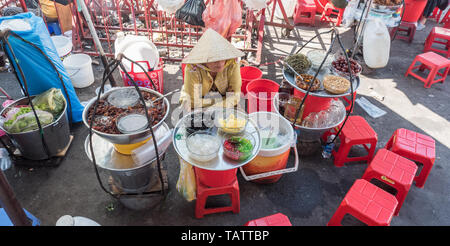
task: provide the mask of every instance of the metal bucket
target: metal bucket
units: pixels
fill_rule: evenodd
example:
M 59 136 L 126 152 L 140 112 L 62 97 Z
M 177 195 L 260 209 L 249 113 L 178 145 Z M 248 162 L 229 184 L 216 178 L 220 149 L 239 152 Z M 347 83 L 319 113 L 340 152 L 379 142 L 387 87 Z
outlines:
M 44 139 L 50 153 L 50 157 L 54 157 L 66 148 L 70 140 L 70 131 L 67 113 L 67 103 L 65 103 L 63 113 L 52 123 L 43 127 L 43 131 Z M 20 151 L 23 157 L 31 160 L 41 160 L 49 158 L 47 155 L 41 140 L 41 134 L 39 133 L 39 129 L 21 133 L 8 133 L 1 124 L 0 127 L 9 137 L 13 143 Z M 28 98 L 25 97 L 17 100 L 1 111 L 0 116 L 5 113 L 11 108 L 18 105 L 28 105 Z M 34 99 L 34 96 L 30 97 Z
M 156 159 L 149 162 L 143 165 L 137 165 L 135 163 L 130 155 L 125 155 L 120 153 L 115 150 L 113 144 L 96 134 L 92 134 L 92 140 L 96 163 L 99 167 L 107 171 L 112 177 L 118 188 L 127 193 L 137 193 L 144 192 L 155 182 L 154 178 L 156 169 L 155 167 Z M 85 150 L 88 157 L 92 162 L 92 157 L 90 149 L 89 136 L 85 140 Z M 164 127 L 168 130 L 167 124 L 163 123 L 160 127 Z M 161 159 L 164 152 L 159 154 Z

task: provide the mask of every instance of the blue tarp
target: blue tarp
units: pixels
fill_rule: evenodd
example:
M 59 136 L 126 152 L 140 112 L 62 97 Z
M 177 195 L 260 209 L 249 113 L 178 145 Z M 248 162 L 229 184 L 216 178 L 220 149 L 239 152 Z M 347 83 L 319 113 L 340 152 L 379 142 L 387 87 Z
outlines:
M 3 208 L 0 208 L 0 226 L 14 226 L 9 217 L 6 213 Z M 27 216 L 31 221 L 32 222 L 32 226 L 39 226 L 40 224 L 40 220 L 38 219 L 26 210 L 24 208 L 24 211 Z
M 16 14 L 15 16 L 0 17 L 0 25 L 4 20 L 20 19 L 29 23 L 32 30 L 24 31 L 13 31 L 18 35 L 28 42 L 32 43 L 41 49 L 49 58 L 53 63 L 62 77 L 68 95 L 66 95 L 64 89 L 56 71 L 43 55 L 35 48 L 28 44 L 11 35 L 8 40 L 17 59 L 16 61 L 12 61 L 14 67 L 18 74 L 20 82 L 23 86 L 23 80 L 17 67 L 18 62 L 23 71 L 28 87 L 28 91 L 30 95 L 37 95 L 51 88 L 60 88 L 64 95 L 69 97 L 72 111 L 72 122 L 78 122 L 82 121 L 82 113 L 84 108 L 81 104 L 74 89 L 70 79 L 57 53 L 57 51 L 51 39 L 50 35 L 42 18 L 36 16 L 31 12 Z M 11 52 L 8 47 L 6 51 L 12 59 Z

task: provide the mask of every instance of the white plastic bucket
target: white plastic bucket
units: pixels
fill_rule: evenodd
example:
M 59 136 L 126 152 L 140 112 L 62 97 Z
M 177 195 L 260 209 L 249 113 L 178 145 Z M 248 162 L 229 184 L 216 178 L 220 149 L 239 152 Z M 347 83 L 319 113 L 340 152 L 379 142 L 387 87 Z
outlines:
M 91 57 L 85 54 L 74 54 L 70 55 L 64 59 L 63 64 L 71 80 L 74 87 L 77 88 L 83 88 L 91 85 L 95 81 L 92 66 L 92 61 Z
M 67 37 L 60 35 L 58 36 L 51 36 L 51 38 L 56 48 L 58 55 L 61 59 L 63 59 L 69 55 L 71 55 L 70 54 L 72 50 L 72 40 Z
M 272 183 L 276 182 L 281 178 L 281 174 L 298 171 L 298 155 L 295 142 L 296 136 L 290 122 L 280 115 L 270 112 L 259 111 L 249 114 L 249 118 L 259 127 L 263 143 L 260 151 L 254 159 L 244 166 L 240 168 L 245 180 L 260 183 Z M 280 143 L 279 147 L 269 147 L 267 144 L 264 148 L 264 142 L 266 138 L 263 137 L 262 131 L 263 129 L 270 134 L 267 137 L 277 138 Z M 286 168 L 286 166 L 291 148 L 294 148 L 294 153 L 296 157 L 294 168 Z M 285 136 L 281 139 L 278 138 L 282 135 Z

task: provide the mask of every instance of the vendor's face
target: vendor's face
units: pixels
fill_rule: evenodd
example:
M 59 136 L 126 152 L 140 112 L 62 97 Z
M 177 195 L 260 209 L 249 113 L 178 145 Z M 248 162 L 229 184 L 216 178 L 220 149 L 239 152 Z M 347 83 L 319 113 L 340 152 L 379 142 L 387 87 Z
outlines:
M 217 73 L 221 72 L 224 69 L 225 63 L 227 61 L 223 60 L 221 61 L 214 62 L 208 63 L 206 63 L 206 65 L 208 68 L 209 69 L 213 72 Z

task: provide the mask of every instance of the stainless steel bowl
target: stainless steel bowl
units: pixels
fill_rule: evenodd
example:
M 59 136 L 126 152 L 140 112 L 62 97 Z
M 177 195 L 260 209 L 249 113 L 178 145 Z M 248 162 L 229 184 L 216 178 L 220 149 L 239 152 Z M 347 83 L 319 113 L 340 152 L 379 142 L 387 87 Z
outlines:
M 132 144 L 140 142 L 150 137 L 151 135 L 150 129 L 146 129 L 135 133 L 125 134 L 110 134 L 102 132 L 92 129 L 92 131 L 101 137 L 114 144 Z M 85 107 L 82 117 L 84 123 L 89 129 L 89 124 L 87 120 L 88 112 L 91 107 L 93 107 L 96 101 L 97 97 L 91 99 Z M 160 127 L 167 117 L 169 113 L 170 109 L 170 105 L 168 99 L 164 98 L 163 100 L 166 107 L 165 115 L 157 124 L 152 127 L 153 131 L 154 131 Z M 108 91 L 103 94 L 101 98 L 104 99 L 110 94 L 116 90 L 129 89 L 135 90 L 135 87 L 115 87 Z M 158 97 L 163 97 L 162 93 L 143 87 L 138 87 L 142 91 L 146 91 L 151 93 Z

